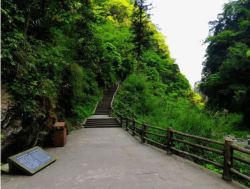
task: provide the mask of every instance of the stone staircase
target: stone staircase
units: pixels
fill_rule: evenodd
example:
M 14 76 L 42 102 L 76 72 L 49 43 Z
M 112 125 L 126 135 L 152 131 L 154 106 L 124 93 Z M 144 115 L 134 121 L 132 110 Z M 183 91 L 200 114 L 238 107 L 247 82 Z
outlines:
M 95 114 L 96 115 L 108 115 L 110 114 L 111 106 L 111 102 L 114 94 L 116 90 L 116 86 L 114 86 L 110 88 L 106 91 L 104 93 L 103 99 L 100 101 L 96 109 Z
M 94 115 L 87 119 L 84 125 L 85 128 L 105 128 L 120 127 L 119 123 L 118 123 L 117 119 L 109 116 L 111 109 L 111 103 L 115 92 L 117 87 L 115 85 L 104 92 L 104 94 L 103 98 L 99 103 L 97 107 Z
M 111 118 L 93 118 L 87 119 L 86 123 L 85 124 L 85 128 L 105 128 L 120 127 L 120 126 L 117 121 L 116 118 L 115 118 L 109 117 Z

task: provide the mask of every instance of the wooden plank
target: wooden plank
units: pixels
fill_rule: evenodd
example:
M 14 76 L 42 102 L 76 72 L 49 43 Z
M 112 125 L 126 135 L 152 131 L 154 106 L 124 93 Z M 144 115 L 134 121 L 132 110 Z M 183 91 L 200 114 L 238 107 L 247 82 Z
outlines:
M 166 139 L 167 146 L 166 150 L 168 154 L 171 154 L 171 148 L 173 144 L 173 139 L 172 141 L 173 137 L 173 132 L 171 128 L 168 128 L 167 131 L 167 141 Z
M 250 150 L 249 150 L 245 148 L 243 148 L 239 146 L 232 144 L 233 149 L 241 152 L 246 154 L 250 155 Z
M 153 126 L 147 125 L 147 127 L 159 130 L 166 132 L 168 130 L 165 129 Z
M 133 120 L 132 125 L 132 134 L 134 137 L 135 133 L 136 125 L 135 120 Z
M 142 129 L 137 127 L 136 126 L 135 130 L 137 133 L 141 133 Z
M 192 146 L 198 148 L 206 150 L 212 152 L 216 153 L 220 155 L 223 155 L 223 151 L 221 150 L 216 149 L 208 147 L 202 145 L 196 144 L 186 141 L 174 138 L 171 140 L 178 142 Z
M 249 181 L 250 181 L 250 177 L 241 173 L 238 171 L 232 168 L 231 167 L 230 172 L 236 175 Z
M 129 121 L 129 120 L 130 119 L 126 118 L 125 130 L 128 131 Z
M 250 165 L 250 160 L 248 160 L 238 157 L 233 157 L 233 159 L 239 161 L 243 163 L 247 163 L 246 164 Z
M 140 125 L 142 125 L 142 123 L 137 120 L 135 120 L 136 123 Z
M 140 137 L 140 134 L 138 132 L 134 132 L 136 136 Z
M 141 143 L 145 143 L 145 139 L 146 125 L 144 124 L 142 125 L 141 134 Z
M 146 140 L 156 144 L 163 147 L 164 148 L 166 148 L 166 145 L 163 144 L 149 138 L 145 137 Z
M 146 132 L 146 133 L 152 135 L 161 137 L 166 138 L 168 136 L 164 135 L 163 135 L 151 132 L 147 131 Z
M 192 135 L 184 133 L 179 131 L 173 130 L 174 134 L 176 134 L 187 137 L 195 139 L 204 141 L 220 145 L 224 145 L 224 143 L 222 142 L 217 141 L 202 137 Z
M 206 159 L 190 153 L 180 150 L 177 149 L 173 147 L 170 147 L 171 150 L 181 154 L 186 155 L 191 157 L 205 162 L 213 165 L 219 168 L 223 168 L 223 165 L 220 164 L 216 162 Z

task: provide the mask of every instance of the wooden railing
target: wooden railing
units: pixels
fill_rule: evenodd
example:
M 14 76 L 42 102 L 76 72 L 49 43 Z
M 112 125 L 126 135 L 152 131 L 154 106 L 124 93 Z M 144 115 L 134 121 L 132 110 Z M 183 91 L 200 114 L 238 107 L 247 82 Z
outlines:
M 140 122 L 134 119 L 129 118 L 124 116 L 120 113 L 116 111 L 111 107 L 112 112 L 113 116 L 117 117 L 118 121 L 125 130 L 129 132 L 143 143 L 147 142 L 148 143 L 164 150 L 169 154 L 173 153 L 179 155 L 190 158 L 195 161 L 202 162 L 215 166 L 217 168 L 222 170 L 223 174 L 223 179 L 230 181 L 236 177 L 240 177 L 244 183 L 250 182 L 250 170 L 245 174 L 242 173 L 234 167 L 234 162 L 237 161 L 245 165 L 250 167 L 250 150 L 240 147 L 234 144 L 230 138 L 226 138 L 224 142 L 221 142 L 202 137 L 189 134 L 174 130 L 170 128 L 166 129 L 161 128 L 148 125 Z M 235 152 L 240 155 L 241 156 L 236 156 Z M 244 158 L 240 157 L 243 156 Z

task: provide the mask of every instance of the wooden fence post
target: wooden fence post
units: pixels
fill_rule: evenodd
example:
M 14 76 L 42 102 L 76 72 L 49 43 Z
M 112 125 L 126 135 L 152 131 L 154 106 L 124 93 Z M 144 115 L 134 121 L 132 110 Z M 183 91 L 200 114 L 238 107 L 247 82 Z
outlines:
M 121 119 L 120 125 L 121 123 L 121 127 L 123 127 L 123 117 L 121 115 L 120 119 Z
M 113 108 L 109 107 L 109 117 L 112 117 L 112 109 Z
M 126 120 L 125 130 L 128 131 L 128 129 L 129 119 L 127 117 Z
M 166 144 L 167 149 L 166 147 L 167 154 L 171 154 L 171 148 L 173 143 L 172 138 L 173 140 L 173 130 L 170 128 L 168 128 L 167 131 L 167 146 Z
M 145 136 L 146 126 L 143 122 L 141 130 L 141 143 L 145 143 Z
M 135 130 L 136 124 L 135 119 L 133 119 L 132 128 L 132 136 L 136 135 L 135 134 Z
M 233 151 L 232 144 L 233 142 L 231 138 L 227 138 L 225 139 L 224 148 L 224 160 L 223 175 L 223 179 L 229 181 L 233 180 L 232 179 L 232 175 L 230 169 L 232 168 L 233 164 Z

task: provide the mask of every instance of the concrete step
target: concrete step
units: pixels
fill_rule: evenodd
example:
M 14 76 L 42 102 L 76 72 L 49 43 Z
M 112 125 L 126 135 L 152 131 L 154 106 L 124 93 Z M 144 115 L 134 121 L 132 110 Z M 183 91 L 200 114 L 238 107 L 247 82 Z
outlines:
M 90 126 L 99 125 L 120 125 L 117 123 L 85 123 L 85 125 L 92 125 Z
M 110 108 L 114 93 L 116 89 L 116 87 L 113 87 L 108 90 L 104 92 L 104 95 L 102 99 L 99 103 L 96 109 L 95 114 L 97 116 L 106 116 L 108 117 L 110 113 Z M 95 128 L 104 127 L 102 128 L 109 127 L 120 127 L 116 119 L 112 118 L 108 119 L 107 118 L 103 119 L 97 118 L 99 119 L 88 119 L 85 124 L 85 127 L 88 128 Z
M 97 107 L 96 110 L 109 110 L 111 108 L 107 107 Z
M 87 119 L 87 121 L 85 122 L 98 123 L 99 122 L 108 123 L 113 122 L 111 123 L 115 123 L 118 121 L 115 119 Z
M 110 108 L 109 104 L 108 106 L 97 106 L 96 110 L 97 109 L 110 109 Z
M 117 124 L 119 123 L 115 121 L 111 122 L 90 122 L 88 121 L 84 124 L 88 125 L 86 124 Z
M 106 113 L 108 116 L 109 112 L 110 111 L 96 111 L 95 114 L 103 114 L 104 112 L 104 116 Z
M 107 114 L 109 114 L 109 111 L 96 111 L 95 114 L 97 114 L 101 113 L 102 115 L 102 113 Z
M 99 113 L 105 112 L 109 113 L 109 111 L 107 110 L 98 110 L 95 112 L 101 112 Z
M 86 128 L 99 128 L 114 127 L 120 127 L 119 123 L 117 122 L 116 118 L 99 118 L 97 119 L 87 119 L 87 120 L 84 126 Z
M 121 126 L 117 125 L 113 125 L 115 126 L 111 125 L 113 126 L 101 125 L 95 125 L 91 126 L 87 125 L 83 127 L 86 128 L 116 128 Z
M 103 128 L 108 127 L 122 127 L 120 125 L 116 124 L 87 124 L 83 126 L 86 127 L 95 127 L 93 128 L 100 127 L 105 127 Z

